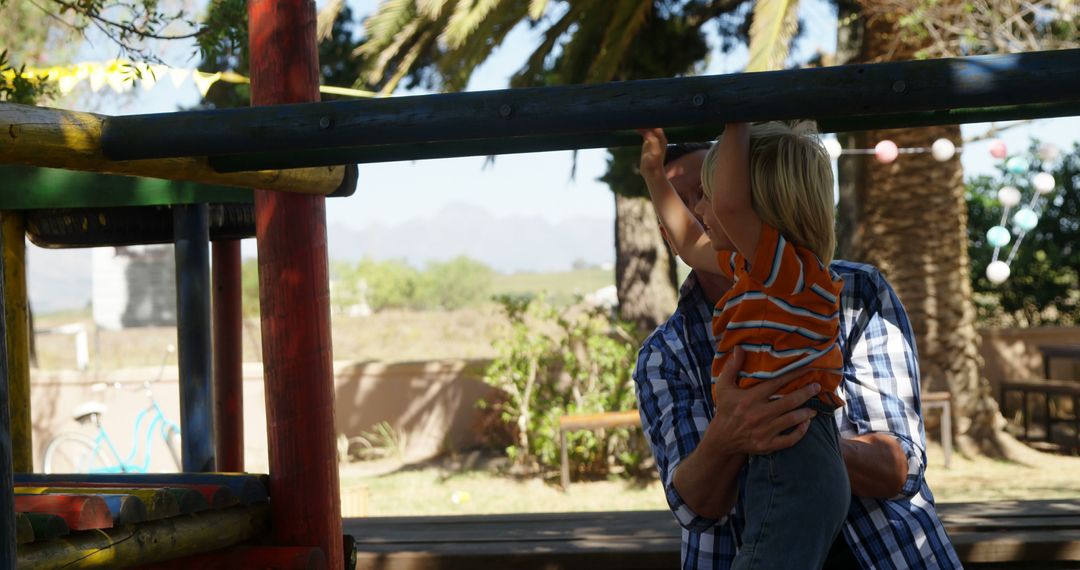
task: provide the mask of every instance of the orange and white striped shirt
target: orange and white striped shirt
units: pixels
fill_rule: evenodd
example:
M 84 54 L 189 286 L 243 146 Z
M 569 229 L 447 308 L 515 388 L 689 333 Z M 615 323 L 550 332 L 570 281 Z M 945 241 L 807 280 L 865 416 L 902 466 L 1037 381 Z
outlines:
M 778 393 L 785 394 L 812 383 L 820 383 L 822 390 L 818 397 L 824 402 L 835 407 L 843 406 L 843 402 L 836 392 L 842 377 L 843 356 L 837 342 L 839 334 L 839 296 L 844 282 L 825 267 L 813 252 L 789 241 L 770 225 L 762 223 L 761 235 L 752 265 L 748 268 L 745 257 L 736 252 L 722 251 L 718 253 L 722 273 L 733 281 L 733 286 L 719 301 L 714 309 L 712 325 L 718 348 L 711 368 L 714 382 L 735 347 L 745 351 L 745 360 L 737 384 L 744 388 L 795 370 L 809 367 L 808 372 L 785 385 Z

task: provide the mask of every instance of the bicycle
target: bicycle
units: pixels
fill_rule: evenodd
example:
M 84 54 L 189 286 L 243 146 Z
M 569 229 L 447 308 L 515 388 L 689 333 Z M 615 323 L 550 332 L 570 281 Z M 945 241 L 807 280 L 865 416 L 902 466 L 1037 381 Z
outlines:
M 132 448 L 127 458 L 123 458 L 100 421 L 107 409 L 102 402 L 86 402 L 77 407 L 73 414 L 76 421 L 83 425 L 92 424 L 97 428 L 96 436 L 92 438 L 82 433 L 70 432 L 60 434 L 53 438 L 46 447 L 43 459 L 43 470 L 45 474 L 58 473 L 147 473 L 151 460 L 151 446 L 155 431 L 162 438 L 178 470 L 181 466 L 179 425 L 166 418 L 164 412 L 153 396 L 152 385 L 161 380 L 166 361 L 175 348 L 171 344 L 167 347 L 156 380 L 146 380 L 134 390 L 143 389 L 151 404 L 136 416 Z M 140 453 L 140 433 L 144 428 L 145 432 L 141 462 L 135 462 Z M 107 389 L 109 385 L 99 382 L 90 388 L 95 391 Z M 120 382 L 114 382 L 113 389 L 125 389 Z

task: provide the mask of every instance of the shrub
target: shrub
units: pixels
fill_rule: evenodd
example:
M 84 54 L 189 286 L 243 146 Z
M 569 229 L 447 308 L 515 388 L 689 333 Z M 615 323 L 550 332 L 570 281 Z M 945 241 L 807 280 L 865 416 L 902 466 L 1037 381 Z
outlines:
M 505 401 L 501 402 L 502 420 L 512 427 L 517 439 L 506 451 L 518 467 L 533 471 L 558 470 L 560 463 L 558 420 L 564 414 L 592 413 L 634 409 L 634 393 L 631 383 L 637 343 L 628 335 L 629 325 L 612 321 L 605 313 L 576 305 L 560 311 L 541 298 L 501 297 L 499 301 L 509 322 L 508 334 L 494 342 L 497 356 L 486 371 L 485 381 L 506 393 Z M 640 474 L 642 461 L 649 454 L 641 439 L 626 428 L 596 432 L 584 431 L 568 434 L 568 446 L 571 463 L 580 475 L 594 477 L 612 474 Z

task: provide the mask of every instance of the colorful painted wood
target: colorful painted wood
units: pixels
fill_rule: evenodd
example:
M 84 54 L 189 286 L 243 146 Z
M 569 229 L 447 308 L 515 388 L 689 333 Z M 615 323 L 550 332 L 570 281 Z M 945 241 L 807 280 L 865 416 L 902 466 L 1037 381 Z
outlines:
M 0 162 L 33 166 L 188 181 L 229 186 L 268 188 L 281 191 L 327 195 L 339 190 L 348 178 L 345 167 L 341 166 L 288 170 L 263 170 L 242 173 L 222 174 L 209 167 L 205 158 L 187 158 L 144 161 L 115 161 L 104 158 L 100 150 L 102 130 L 105 117 L 96 114 L 7 103 L 0 105 L 0 129 L 9 134 L 0 145 Z
M 115 525 L 139 523 L 146 520 L 148 515 L 146 506 L 140 498 L 130 495 L 98 495 L 104 500 L 112 516 Z
M 29 495 L 20 494 L 16 487 L 15 506 L 17 512 L 26 513 L 39 513 L 56 515 L 62 518 L 70 529 L 79 530 L 111 528 L 114 523 L 108 507 L 102 497 L 91 495 L 55 494 L 41 495 L 37 494 Z
M 175 516 L 181 513 L 180 504 L 175 494 L 161 489 L 106 488 L 50 487 L 33 487 L 16 484 L 16 492 L 23 494 L 30 494 L 43 495 L 51 493 L 83 495 L 100 495 L 104 494 L 119 495 L 130 495 L 139 498 L 144 504 L 146 511 L 146 520 L 156 520 Z
M 59 537 L 68 535 L 70 530 L 64 518 L 58 515 L 45 513 L 21 513 L 30 524 L 34 534 L 34 541 L 44 541 Z
M 15 473 L 15 484 L 57 485 L 61 483 L 118 484 L 123 487 L 137 488 L 156 487 L 178 487 L 221 486 L 232 492 L 240 503 L 247 504 L 262 502 L 267 500 L 268 476 L 264 475 L 239 473 L 187 473 L 165 474 L 55 474 Z M 211 504 L 216 504 L 209 498 Z
M 181 512 L 195 512 L 208 508 L 223 508 L 239 504 L 239 500 L 234 492 L 224 485 L 170 484 L 166 487 L 158 484 L 120 483 L 88 482 L 80 481 L 61 481 L 59 482 L 49 482 L 51 486 L 75 488 L 125 489 L 129 488 L 144 489 L 172 489 L 182 491 L 177 497 L 181 503 L 180 508 Z M 203 502 L 191 497 L 189 491 L 194 491 L 203 497 Z M 35 486 L 17 482 L 16 485 Z M 264 496 L 258 500 L 266 500 Z M 259 502 L 257 500 L 248 502 Z M 195 510 L 184 510 L 186 508 Z
M 21 570 L 39 570 L 58 568 L 105 568 L 128 567 L 157 563 L 227 548 L 266 534 L 269 530 L 270 520 L 268 504 L 258 504 L 211 511 L 91 532 L 75 533 L 63 540 L 31 543 L 19 547 L 17 568 Z
M 314 547 L 259 547 L 241 546 L 222 551 L 197 555 L 162 563 L 143 566 L 138 570 L 187 570 L 195 568 L 202 570 L 232 570 L 240 568 L 272 568 L 276 570 L 322 570 L 327 567 L 325 554 L 319 549 Z
M 35 538 L 33 527 L 29 518 L 25 513 L 16 513 L 16 543 L 21 544 L 33 542 Z

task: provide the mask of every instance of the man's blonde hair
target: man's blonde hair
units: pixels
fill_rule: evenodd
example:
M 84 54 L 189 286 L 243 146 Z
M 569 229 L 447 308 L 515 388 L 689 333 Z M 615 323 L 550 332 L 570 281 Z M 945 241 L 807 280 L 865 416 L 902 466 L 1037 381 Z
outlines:
M 830 158 L 817 136 L 814 122 L 802 122 L 792 126 L 778 121 L 751 125 L 749 139 L 749 175 L 753 208 L 763 222 L 773 226 L 790 241 L 815 253 L 824 265 L 828 265 L 833 257 L 836 241 L 834 226 L 834 185 Z M 711 185 L 719 146 L 717 141 L 709 150 L 702 167 L 702 186 L 705 196 L 712 200 L 713 190 Z

